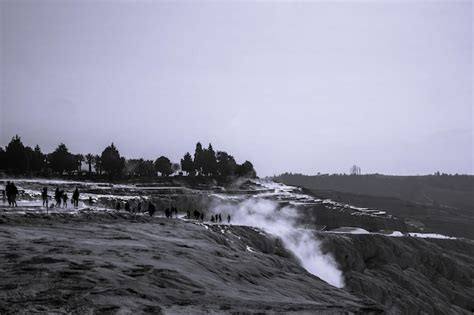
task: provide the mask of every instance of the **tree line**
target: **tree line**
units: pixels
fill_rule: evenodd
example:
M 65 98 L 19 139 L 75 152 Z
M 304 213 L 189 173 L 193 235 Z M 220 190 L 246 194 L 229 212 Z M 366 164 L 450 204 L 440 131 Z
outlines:
M 117 178 L 131 177 L 148 178 L 159 176 L 169 176 L 173 174 L 192 176 L 223 177 L 256 177 L 256 173 L 251 162 L 247 161 L 241 164 L 237 163 L 233 156 L 223 151 L 214 151 L 211 143 L 206 149 L 198 141 L 193 157 L 189 152 L 185 153 L 180 163 L 173 163 L 165 156 L 160 156 L 156 160 L 136 159 L 127 159 L 120 155 L 119 151 L 113 143 L 105 148 L 101 154 L 72 154 L 64 143 L 60 143 L 53 152 L 44 154 L 38 144 L 33 148 L 23 145 L 20 137 L 16 135 L 5 148 L 0 147 L 0 171 L 14 175 L 58 175 L 93 174 L 97 177 L 106 176 Z M 83 171 L 83 165 L 87 167 Z

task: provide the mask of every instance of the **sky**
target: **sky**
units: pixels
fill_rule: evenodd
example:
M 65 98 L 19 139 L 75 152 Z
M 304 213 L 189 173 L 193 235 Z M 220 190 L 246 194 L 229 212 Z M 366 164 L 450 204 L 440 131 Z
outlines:
M 310 174 L 323 173 L 347 173 L 353 164 L 359 165 L 363 173 L 378 173 L 412 175 L 439 172 L 473 174 L 473 103 L 472 24 L 473 6 L 471 1 L 332 1 L 225 1 L 50 1 L 0 0 L 0 146 L 5 146 L 17 133 L 26 145 L 39 145 L 44 152 L 50 152 L 63 141 L 73 153 L 99 153 L 113 141 L 124 157 L 155 159 L 162 154 L 177 162 L 188 151 L 193 152 L 197 141 L 232 154 L 239 163 L 250 160 L 260 176 L 291 172 Z

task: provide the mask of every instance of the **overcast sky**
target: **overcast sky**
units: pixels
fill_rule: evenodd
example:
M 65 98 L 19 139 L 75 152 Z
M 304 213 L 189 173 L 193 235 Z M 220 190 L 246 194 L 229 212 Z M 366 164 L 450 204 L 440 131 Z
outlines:
M 471 1 L 309 2 L 244 2 L 74 1 L 16 1 L 0 0 L 0 146 L 5 146 L 17 132 L 28 145 L 40 144 L 43 151 L 50 152 L 62 141 L 75 153 L 98 153 L 113 141 L 124 156 L 154 159 L 163 154 L 177 162 L 186 151 L 193 152 L 197 140 L 233 154 L 238 162 L 251 160 L 261 177 L 287 171 L 311 174 L 348 172 L 352 164 L 360 165 L 363 173 L 423 174 L 436 172 L 473 173 L 473 122 L 472 5 Z

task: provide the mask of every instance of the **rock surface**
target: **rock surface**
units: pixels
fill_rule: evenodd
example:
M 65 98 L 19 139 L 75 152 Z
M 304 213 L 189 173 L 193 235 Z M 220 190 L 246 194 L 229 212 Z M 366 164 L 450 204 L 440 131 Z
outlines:
M 177 314 L 182 313 L 265 312 L 345 314 L 350 313 L 381 313 L 381 307 L 347 291 L 333 287 L 305 271 L 278 240 L 255 228 L 235 226 L 211 225 L 176 219 L 150 218 L 142 216 L 135 217 L 125 213 L 104 213 L 82 212 L 78 214 L 53 214 L 49 216 L 38 214 L 20 214 L 4 216 L 0 229 L 0 313 L 73 313 L 77 314 L 98 313 L 160 313 Z
M 408 237 L 392 237 L 370 234 L 346 234 L 318 233 L 318 238 L 322 239 L 324 250 L 333 253 L 339 265 L 344 270 L 346 289 L 368 297 L 385 307 L 387 313 L 398 314 L 472 314 L 474 307 L 474 242 L 466 239 L 439 239 Z

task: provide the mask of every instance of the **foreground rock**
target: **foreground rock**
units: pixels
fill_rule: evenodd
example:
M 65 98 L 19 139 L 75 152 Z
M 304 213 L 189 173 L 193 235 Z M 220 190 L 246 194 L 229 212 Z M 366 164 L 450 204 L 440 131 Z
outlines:
M 3 216 L 0 233 L 0 313 L 68 313 L 85 314 L 94 312 L 103 313 L 138 313 L 142 312 L 178 314 L 183 313 L 262 312 L 309 313 L 321 312 L 329 314 L 364 313 L 379 313 L 383 310 L 374 303 L 343 290 L 331 286 L 304 270 L 278 240 L 256 229 L 248 227 L 209 225 L 179 220 L 153 219 L 121 213 L 86 213 L 77 215 L 65 214 L 55 214 L 48 216 L 37 214 Z
M 474 241 L 464 239 L 437 239 L 410 237 L 392 237 L 370 234 L 342 234 L 318 233 L 318 237 L 323 240 L 323 247 L 334 255 L 345 275 L 346 289 L 356 292 L 370 298 L 375 302 L 383 305 L 387 313 L 396 314 L 473 314 L 474 307 Z

